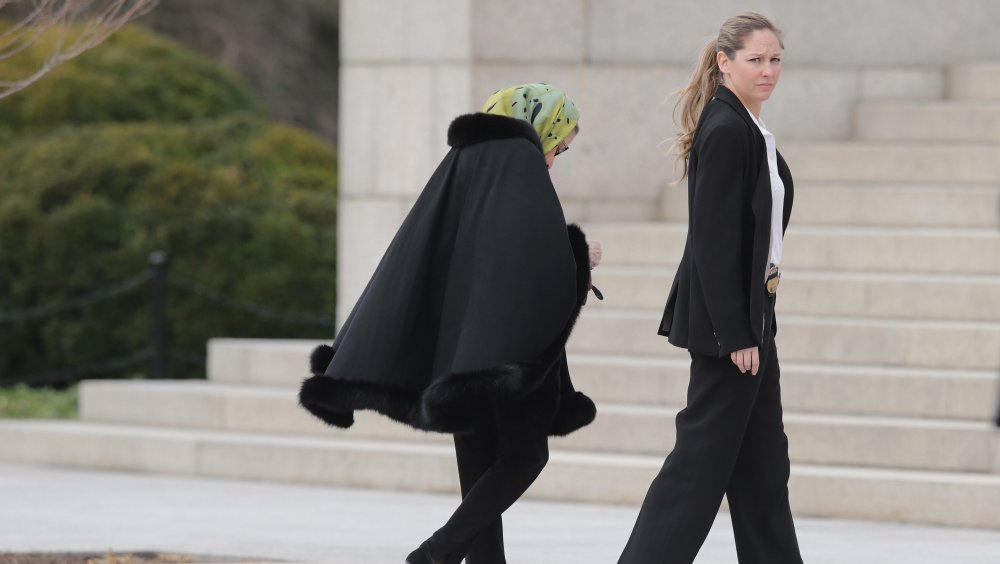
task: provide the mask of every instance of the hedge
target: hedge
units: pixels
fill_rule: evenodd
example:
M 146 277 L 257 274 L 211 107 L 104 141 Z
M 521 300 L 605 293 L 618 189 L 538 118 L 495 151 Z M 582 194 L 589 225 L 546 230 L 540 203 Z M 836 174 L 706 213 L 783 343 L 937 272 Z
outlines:
M 288 311 L 333 315 L 335 302 L 336 158 L 332 146 L 295 127 L 267 122 L 232 75 L 175 44 L 136 30 L 128 30 L 14 97 L 0 100 L 0 121 L 8 125 L 0 133 L 0 313 L 68 301 L 143 272 L 152 250 L 168 252 L 171 273 L 237 299 Z M 145 285 L 110 301 L 41 319 L 0 324 L 0 385 L 16 376 L 67 368 L 127 355 L 149 346 L 149 290 Z M 329 337 L 333 329 L 272 321 L 225 307 L 173 286 L 166 305 L 171 344 L 179 350 L 204 353 L 206 339 L 219 336 L 258 337 Z M 171 376 L 202 376 L 200 366 L 173 362 Z

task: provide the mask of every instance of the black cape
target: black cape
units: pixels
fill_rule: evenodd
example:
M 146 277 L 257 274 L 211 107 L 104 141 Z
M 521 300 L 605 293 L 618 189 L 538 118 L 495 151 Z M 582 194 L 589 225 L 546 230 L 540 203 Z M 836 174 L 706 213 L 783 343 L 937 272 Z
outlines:
M 567 225 L 534 130 L 526 121 L 482 113 L 457 117 L 448 130 L 449 151 L 428 182 L 388 248 L 369 283 L 331 347 L 323 345 L 311 354 L 312 377 L 303 382 L 299 397 L 304 408 L 331 425 L 347 428 L 354 422 L 353 410 L 370 409 L 419 429 L 455 433 L 472 430 L 494 400 L 509 398 L 518 399 L 532 411 L 526 415 L 550 434 L 565 435 L 591 422 L 596 414 L 593 402 L 572 387 L 564 347 L 588 292 L 590 277 L 586 239 L 577 226 Z

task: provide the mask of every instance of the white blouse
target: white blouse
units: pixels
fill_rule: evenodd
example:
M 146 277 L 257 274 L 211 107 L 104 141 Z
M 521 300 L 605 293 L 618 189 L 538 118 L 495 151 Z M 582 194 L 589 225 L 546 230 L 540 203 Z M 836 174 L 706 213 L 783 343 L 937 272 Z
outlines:
M 778 171 L 776 144 L 774 136 L 766 127 L 762 120 L 756 117 L 748 108 L 748 113 L 763 135 L 765 142 L 766 156 L 769 173 L 772 197 L 772 208 L 770 244 L 768 263 L 777 266 L 781 264 L 783 244 L 783 238 L 782 227 L 785 190 L 783 182 L 780 177 Z

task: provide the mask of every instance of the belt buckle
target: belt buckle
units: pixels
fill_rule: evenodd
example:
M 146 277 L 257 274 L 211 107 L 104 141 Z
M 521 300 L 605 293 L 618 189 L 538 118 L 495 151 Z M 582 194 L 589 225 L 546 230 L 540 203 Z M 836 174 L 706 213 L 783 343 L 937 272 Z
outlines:
M 768 269 L 765 286 L 769 297 L 774 297 L 780 281 L 780 272 L 778 266 L 773 264 L 770 264 Z

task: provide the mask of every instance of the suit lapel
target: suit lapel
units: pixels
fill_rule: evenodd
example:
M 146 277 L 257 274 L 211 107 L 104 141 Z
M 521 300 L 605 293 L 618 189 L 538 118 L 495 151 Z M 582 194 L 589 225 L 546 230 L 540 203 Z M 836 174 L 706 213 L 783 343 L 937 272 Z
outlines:
M 787 164 L 779 152 L 777 152 L 778 170 L 779 176 L 782 180 L 785 190 L 783 206 L 783 233 L 787 229 L 790 219 L 794 195 L 794 191 L 793 180 Z

